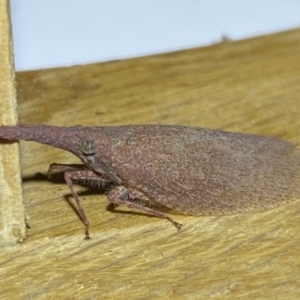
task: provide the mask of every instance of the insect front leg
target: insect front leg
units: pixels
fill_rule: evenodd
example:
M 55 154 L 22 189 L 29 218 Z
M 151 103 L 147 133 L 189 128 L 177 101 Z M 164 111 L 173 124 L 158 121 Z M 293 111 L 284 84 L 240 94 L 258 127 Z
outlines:
M 83 164 L 60 164 L 54 163 L 50 165 L 48 170 L 47 175 L 48 180 L 50 180 L 52 177 L 53 171 L 56 170 L 60 172 L 74 171 L 81 170 L 88 170 L 87 166 Z
M 155 210 L 143 205 L 143 204 L 137 202 L 136 200 L 142 200 L 149 201 L 149 198 L 144 194 L 136 190 L 130 189 L 130 190 L 123 186 L 117 186 L 109 192 L 108 197 L 109 201 L 115 204 L 119 205 L 123 204 L 131 208 L 134 208 L 145 212 L 148 214 L 161 218 L 166 219 L 172 223 L 178 230 L 182 227 L 182 225 L 171 218 L 166 214 L 162 212 Z
M 86 216 L 83 208 L 81 205 L 80 199 L 77 192 L 75 191 L 74 187 L 73 180 L 80 181 L 89 181 L 87 180 L 103 182 L 106 180 L 101 177 L 93 172 L 94 171 L 86 170 L 75 170 L 73 171 L 67 171 L 64 173 L 64 177 L 67 184 L 76 202 L 76 203 L 80 217 L 85 226 L 85 239 L 90 239 L 89 232 L 89 222 Z

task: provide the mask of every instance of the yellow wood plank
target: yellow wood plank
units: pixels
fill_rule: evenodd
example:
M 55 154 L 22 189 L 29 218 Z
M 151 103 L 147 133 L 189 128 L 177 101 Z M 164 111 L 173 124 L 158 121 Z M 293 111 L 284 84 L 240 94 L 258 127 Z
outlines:
M 270 211 L 242 215 L 218 217 L 196 217 L 177 214 L 172 216 L 184 225 L 179 233 L 168 222 L 120 207 L 114 213 L 103 195 L 78 187 L 91 225 L 91 240 L 85 242 L 83 226 L 68 201 L 74 202 L 65 183 L 48 182 L 44 176 L 50 163 L 73 163 L 79 161 L 74 156 L 61 150 L 34 143 L 21 142 L 23 187 L 26 209 L 31 221 L 27 240 L 8 253 L 1 253 L 2 269 L 0 276 L 2 287 L 2 299 L 74 299 L 267 299 L 300 299 L 300 263 L 298 252 L 300 237 L 298 232 L 300 201 Z M 21 73 L 17 74 L 20 123 L 40 123 L 60 125 L 110 125 L 151 123 L 172 124 L 181 124 L 282 137 L 300 145 L 300 102 L 300 29 L 237 42 L 228 42 L 197 49 L 135 59 L 98 64 Z
M 0 149 L 0 246 L 15 244 L 25 238 L 25 230 L 24 211 L 20 175 L 19 148 L 17 143 L 12 144 L 2 143 Z M 16 95 L 14 81 L 15 77 L 13 60 L 11 34 L 10 17 L 9 6 L 7 0 L 0 0 L 0 93 L 1 97 L 0 106 L 1 124 L 17 124 Z

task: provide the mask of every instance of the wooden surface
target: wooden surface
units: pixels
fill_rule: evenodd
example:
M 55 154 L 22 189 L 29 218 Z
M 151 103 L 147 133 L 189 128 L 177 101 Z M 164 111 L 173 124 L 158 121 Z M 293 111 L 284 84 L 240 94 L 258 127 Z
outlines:
M 21 241 L 25 238 L 25 221 L 20 174 L 19 147 L 17 143 L 11 144 L 6 144 L 2 143 L 0 149 L 0 246 L 15 244 Z M 17 106 L 15 85 L 14 78 L 15 77 L 13 60 L 11 34 L 10 17 L 9 6 L 7 0 L 0 0 L 0 93 L 1 101 L 0 99 L 1 124 L 17 124 Z
M 31 227 L 28 231 L 26 241 L 10 250 L 1 251 L 1 299 L 228 299 L 300 299 L 299 225 L 300 219 L 300 201 L 270 211 L 242 215 L 218 217 L 196 217 L 177 214 L 172 215 L 177 221 L 185 225 L 179 233 L 167 221 L 133 212 L 121 206 L 113 212 L 105 196 L 78 186 L 85 209 L 91 224 L 91 241 L 84 240 L 84 228 L 73 208 L 73 201 L 67 186 L 62 182 L 48 182 L 44 176 L 50 163 L 75 163 L 79 160 L 65 151 L 34 143 L 21 142 L 21 153 L 24 200 Z M 60 125 L 111 125 L 153 123 L 168 124 L 180 124 L 281 137 L 294 142 L 300 147 L 300 63 L 300 29 L 238 42 L 228 42 L 197 49 L 168 54 L 129 60 L 67 68 L 17 73 L 19 114 L 19 123 L 40 123 Z

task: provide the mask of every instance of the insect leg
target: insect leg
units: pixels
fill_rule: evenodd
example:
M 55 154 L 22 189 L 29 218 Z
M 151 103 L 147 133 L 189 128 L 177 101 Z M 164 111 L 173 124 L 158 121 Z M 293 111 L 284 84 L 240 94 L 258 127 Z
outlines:
M 135 190 L 129 190 L 126 188 L 122 186 L 117 186 L 109 192 L 108 198 L 110 202 L 119 205 L 123 204 L 131 208 L 134 208 L 145 212 L 151 215 L 165 219 L 166 219 L 172 223 L 178 230 L 180 229 L 182 225 L 171 218 L 166 214 L 162 212 L 152 209 L 136 202 L 133 201 L 136 199 L 149 200 L 147 196 L 140 192 Z
M 48 180 L 50 180 L 52 176 L 54 170 L 56 170 L 60 172 L 74 171 L 81 170 L 88 170 L 88 168 L 83 164 L 60 164 L 54 163 L 50 165 L 48 170 L 47 175 Z
M 77 192 L 75 191 L 73 183 L 73 180 L 89 180 L 102 181 L 106 181 L 98 175 L 93 172 L 94 171 L 84 170 L 78 170 L 76 171 L 67 171 L 64 173 L 64 177 L 67 184 L 76 202 L 76 203 L 80 217 L 85 226 L 85 239 L 90 239 L 89 232 L 89 222 L 86 216 L 83 208 L 81 205 L 80 199 Z

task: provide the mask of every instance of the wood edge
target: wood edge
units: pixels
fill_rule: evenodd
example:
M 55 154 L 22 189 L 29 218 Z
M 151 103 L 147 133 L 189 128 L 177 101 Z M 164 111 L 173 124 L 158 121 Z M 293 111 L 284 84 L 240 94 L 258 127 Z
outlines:
M 13 245 L 24 240 L 26 227 L 25 222 L 25 214 L 23 202 L 20 171 L 19 148 L 16 143 L 1 144 L 0 151 L 0 193 L 1 197 L 0 206 L 0 246 Z M 2 96 L 0 107 L 2 120 L 1 124 L 17 124 L 17 109 L 14 65 L 11 28 L 10 9 L 9 0 L 0 0 L 0 36 L 2 48 L 0 48 L 0 63 L 2 67 L 0 75 L 0 89 Z

